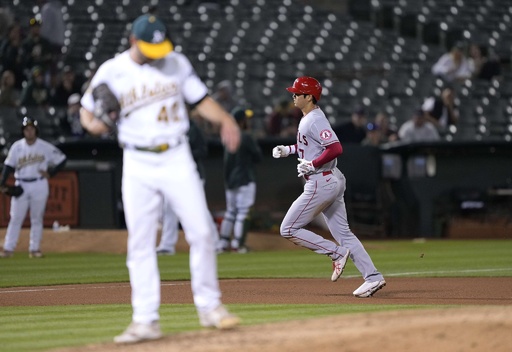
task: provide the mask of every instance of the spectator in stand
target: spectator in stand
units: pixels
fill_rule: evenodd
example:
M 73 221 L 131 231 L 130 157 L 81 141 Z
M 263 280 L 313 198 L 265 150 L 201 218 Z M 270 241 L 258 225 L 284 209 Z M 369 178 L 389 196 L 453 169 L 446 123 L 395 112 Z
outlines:
M 228 80 L 223 80 L 216 85 L 215 90 L 212 94 L 211 97 L 227 111 L 232 111 L 238 104 L 238 98 L 233 94 L 233 90 L 232 83 Z M 219 125 L 213 124 L 209 121 L 200 117 L 197 111 L 191 110 L 191 117 L 198 121 L 200 129 L 204 132 L 206 136 L 219 136 Z
M 2 38 L 7 35 L 9 27 L 14 23 L 14 17 L 9 8 L 7 7 L 2 7 L 4 6 L 0 7 L 0 38 Z
M 8 33 L 6 37 L 2 39 L 0 46 L 0 64 L 2 72 L 8 70 L 13 72 L 15 76 L 16 89 L 22 89 L 22 83 L 25 79 L 22 62 L 21 49 L 21 28 L 19 24 L 15 23 L 8 28 Z
M 487 48 L 474 43 L 469 46 L 469 56 L 468 60 L 470 69 L 472 73 L 472 77 L 475 79 L 490 80 L 497 78 L 501 75 L 501 65 L 499 59 L 494 55 L 489 56 Z
M 351 120 L 350 121 L 337 126 L 333 127 L 333 129 L 337 136 L 339 140 L 342 144 L 347 143 L 355 143 L 360 144 L 366 137 L 367 130 L 366 129 L 367 121 L 366 112 L 363 107 L 359 107 L 354 110 L 351 116 Z
M 455 105 L 455 90 L 451 87 L 448 86 L 443 89 L 440 97 L 430 97 L 426 99 L 422 106 L 422 110 L 425 111 L 427 120 L 433 124 L 441 132 L 445 131 L 451 125 L 456 125 L 459 119 L 459 115 Z
M 384 143 L 393 142 L 398 140 L 398 136 L 397 132 L 390 124 L 389 116 L 385 112 L 381 111 L 376 114 L 374 120 L 374 124 L 378 126 L 381 132 L 380 135 L 380 144 Z
M 447 82 L 462 81 L 471 77 L 472 74 L 468 60 L 464 54 L 462 43 L 456 43 L 450 51 L 442 55 L 432 68 L 432 73 Z
M 56 60 L 62 53 L 61 51 L 64 44 L 65 36 L 65 31 L 66 29 L 62 11 L 62 5 L 60 1 L 56 0 L 39 0 L 41 7 L 41 24 L 40 35 L 50 43 L 52 47 L 52 52 Z
M 63 131 L 69 136 L 77 137 L 81 137 L 85 135 L 85 132 L 81 124 L 80 119 L 80 113 L 81 103 L 80 105 L 81 94 L 75 93 L 68 98 L 66 115 L 64 115 L 60 122 L 60 125 Z
M 293 102 L 288 97 L 279 102 L 271 113 L 265 117 L 265 124 L 266 134 L 269 136 L 292 137 L 296 137 L 299 122 L 302 117 L 302 113 L 300 109 L 294 106 Z
M 15 87 L 15 74 L 11 71 L 8 70 L 3 72 L 0 82 L 0 106 L 7 107 L 15 107 L 19 106 L 20 91 Z
M 226 111 L 232 111 L 237 105 L 237 99 L 233 93 L 233 88 L 231 83 L 228 79 L 220 82 L 216 86 L 216 91 L 212 94 L 212 98 L 218 102 Z
M 68 104 L 68 100 L 71 95 L 77 93 L 81 93 L 81 87 L 82 83 L 77 80 L 75 73 L 70 66 L 65 66 L 62 71 L 60 82 L 56 86 L 51 98 L 51 104 L 55 106 L 65 106 Z
M 417 142 L 436 141 L 440 139 L 439 133 L 434 125 L 430 122 L 428 120 L 424 111 L 418 108 L 414 113 L 412 118 L 402 124 L 403 125 L 399 128 L 398 135 L 401 141 L 408 142 Z
M 24 106 L 36 106 L 45 107 L 49 104 L 50 100 L 50 92 L 49 88 L 45 85 L 43 72 L 39 66 L 37 66 L 32 69 L 32 77 L 28 83 L 22 91 L 21 96 L 21 100 L 20 104 Z
M 381 143 L 382 137 L 382 131 L 378 125 L 374 123 L 371 122 L 367 124 L 367 131 L 366 136 L 361 143 L 362 145 L 371 146 L 379 146 L 382 142 Z
M 97 68 L 95 68 L 89 71 L 86 71 L 86 73 L 84 77 L 85 80 L 81 87 L 81 92 L 79 92 L 83 95 L 86 91 L 89 86 L 92 79 L 97 70 Z
M 41 22 L 33 17 L 29 22 L 29 32 L 27 37 L 22 42 L 22 59 L 24 68 L 30 72 L 30 69 L 35 66 L 39 66 L 44 70 L 48 69 L 52 61 L 51 44 L 45 39 L 41 37 L 40 32 Z

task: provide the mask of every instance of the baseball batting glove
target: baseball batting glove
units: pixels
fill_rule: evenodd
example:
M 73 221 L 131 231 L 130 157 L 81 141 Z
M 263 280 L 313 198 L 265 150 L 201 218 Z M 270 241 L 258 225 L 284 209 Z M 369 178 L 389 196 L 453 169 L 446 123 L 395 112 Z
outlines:
M 308 175 L 314 172 L 315 171 L 315 167 L 313 165 L 311 161 L 308 161 L 304 159 L 298 158 L 299 164 L 297 165 L 298 177 L 301 177 L 305 175 Z
M 24 191 L 22 187 L 20 186 L 2 186 L 1 188 L 0 186 L 0 191 L 4 194 L 8 196 L 14 197 L 18 197 L 22 195 Z
M 290 152 L 290 148 L 287 146 L 280 145 L 275 147 L 274 147 L 272 151 L 272 156 L 275 158 L 280 158 L 289 156 Z
M 119 118 L 121 108 L 119 103 L 116 97 L 110 89 L 104 82 L 93 89 L 92 94 L 95 104 L 94 113 L 95 117 L 99 119 L 103 122 L 112 130 L 116 130 L 116 123 Z

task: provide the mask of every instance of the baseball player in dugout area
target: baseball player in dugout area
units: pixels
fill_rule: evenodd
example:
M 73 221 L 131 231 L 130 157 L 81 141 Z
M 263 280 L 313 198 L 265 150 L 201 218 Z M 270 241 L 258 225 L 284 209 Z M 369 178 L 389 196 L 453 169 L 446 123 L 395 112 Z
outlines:
M 252 111 L 238 107 L 233 110 L 233 115 L 242 130 L 241 144 L 237 152 L 233 153 L 226 150 L 224 154 L 224 172 L 226 203 L 226 212 L 220 227 L 220 244 L 219 252 L 226 252 L 231 251 L 239 253 L 247 253 L 247 247 L 245 246 L 246 234 L 245 222 L 251 208 L 255 202 L 256 190 L 255 164 L 262 160 L 263 154 L 259 146 L 249 133 L 245 132 L 247 128 L 247 119 L 252 115 Z
M 142 15 L 132 23 L 129 49 L 108 60 L 99 67 L 82 99 L 81 123 L 91 134 L 100 135 L 116 128 L 118 141 L 123 150 L 122 194 L 128 233 L 127 264 L 132 291 L 131 300 L 133 309 L 132 322 L 124 332 L 113 339 L 117 343 L 130 343 L 158 339 L 163 336 L 159 325 L 160 283 L 156 247 L 158 221 L 164 199 L 168 201 L 181 224 L 190 249 L 191 284 L 194 303 L 202 326 L 223 329 L 233 328 L 239 324 L 239 318 L 229 312 L 221 302 L 221 294 L 217 274 L 217 259 L 215 245 L 219 235 L 208 209 L 203 184 L 194 161 L 186 135 L 189 128 L 189 118 L 186 104 L 197 111 L 200 116 L 219 126 L 221 139 L 226 148 L 234 153 L 240 142 L 240 131 L 233 117 L 208 95 L 208 89 L 195 72 L 189 60 L 181 53 L 174 51 L 164 23 L 153 15 Z
M 39 138 L 37 122 L 29 117 L 24 117 L 21 128 L 24 137 L 13 144 L 8 153 L 0 179 L 0 188 L 4 193 L 8 193 L 6 182 L 10 174 L 14 172 L 15 184 L 20 191 L 17 195 L 13 194 L 11 199 L 10 218 L 5 238 L 3 249 L 0 256 L 6 258 L 12 256 L 17 244 L 22 225 L 28 210 L 30 210 L 30 227 L 29 258 L 39 258 L 43 257 L 40 247 L 43 233 L 43 219 L 49 192 L 48 178 L 54 175 L 63 168 L 66 162 L 66 156 L 56 147 L 50 143 Z
M 352 293 L 357 297 L 369 297 L 386 285 L 383 275 L 377 270 L 368 254 L 360 241 L 351 231 L 349 227 L 344 199 L 344 194 L 346 187 L 346 178 L 337 167 L 337 157 L 341 154 L 343 149 L 326 116 L 317 104 L 320 99 L 322 90 L 321 85 L 315 78 L 304 76 L 296 79 L 291 87 L 286 89 L 293 94 L 294 105 L 302 110 L 303 114 L 298 127 L 297 144 L 285 146 L 280 145 L 273 148 L 273 158 L 287 157 L 292 154 L 298 154 L 298 177 L 305 177 L 304 191 L 292 204 L 282 222 L 280 229 L 281 236 L 300 246 L 331 258 L 333 269 L 331 279 L 334 283 L 342 274 L 349 256 L 366 281 Z M 326 239 L 311 231 L 304 229 L 320 212 L 322 214 L 333 237 L 337 243 Z

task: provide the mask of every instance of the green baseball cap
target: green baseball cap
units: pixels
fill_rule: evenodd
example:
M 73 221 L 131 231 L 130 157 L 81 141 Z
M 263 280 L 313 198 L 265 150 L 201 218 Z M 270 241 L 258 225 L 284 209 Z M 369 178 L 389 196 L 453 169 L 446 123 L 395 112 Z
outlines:
M 253 114 L 254 114 L 252 110 L 243 108 L 244 107 L 235 107 L 232 111 L 231 113 L 234 117 L 237 122 L 243 121 L 243 120 L 252 118 Z
M 173 50 L 173 45 L 167 37 L 167 29 L 163 22 L 153 15 L 146 14 L 139 17 L 132 23 L 132 33 L 137 40 L 136 43 L 139 49 L 144 56 L 151 59 L 160 59 L 164 57 Z

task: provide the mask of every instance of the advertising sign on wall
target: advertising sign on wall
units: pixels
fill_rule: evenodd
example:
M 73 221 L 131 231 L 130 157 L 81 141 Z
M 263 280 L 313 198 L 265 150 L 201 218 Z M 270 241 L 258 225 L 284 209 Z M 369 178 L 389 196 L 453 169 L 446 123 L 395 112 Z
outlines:
M 62 225 L 66 225 L 75 226 L 79 224 L 79 212 L 78 208 L 79 204 L 79 190 L 77 173 L 74 171 L 61 171 L 56 175 L 49 179 L 49 196 L 44 217 L 44 227 L 51 227 L 54 221 L 58 221 Z M 3 194 L 0 194 L 0 227 L 7 227 L 9 220 L 10 204 L 11 198 Z M 23 227 L 30 227 L 30 219 L 28 212 Z M 14 184 L 14 180 L 12 177 L 6 184 Z

